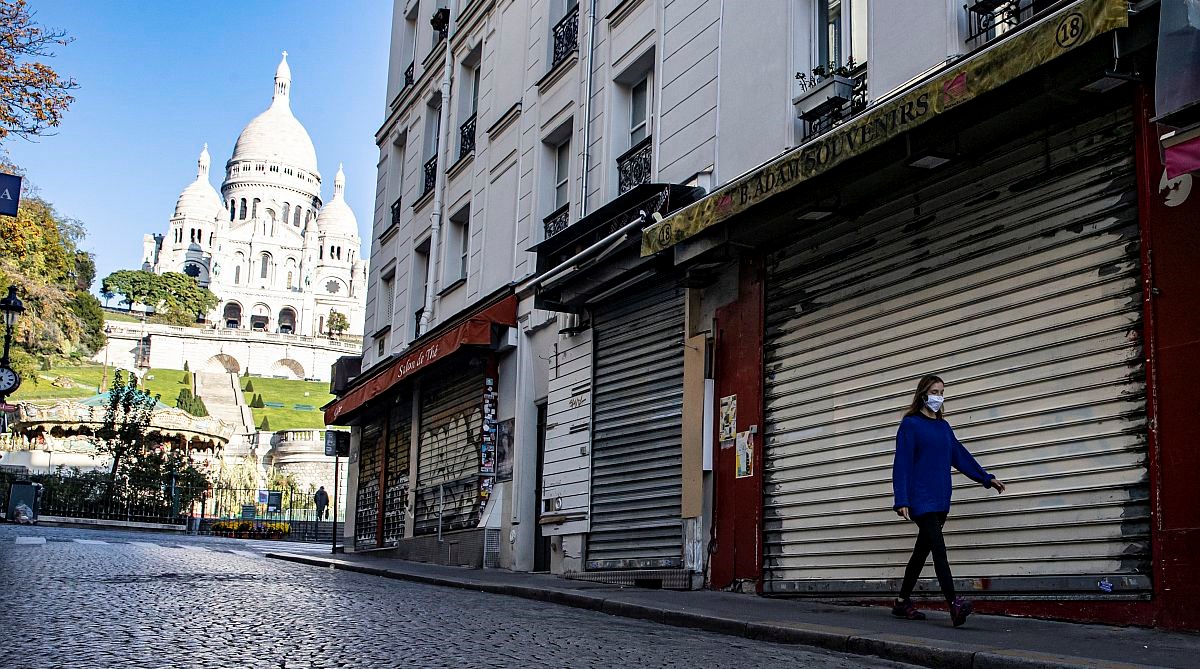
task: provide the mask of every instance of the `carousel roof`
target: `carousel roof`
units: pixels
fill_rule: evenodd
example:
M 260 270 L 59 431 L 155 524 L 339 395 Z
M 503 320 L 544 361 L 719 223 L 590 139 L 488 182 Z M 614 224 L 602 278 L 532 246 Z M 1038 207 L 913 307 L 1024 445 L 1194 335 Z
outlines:
M 48 405 L 25 402 L 18 404 L 17 419 L 12 426 L 14 431 L 30 436 L 43 432 L 49 432 L 58 436 L 81 435 L 93 435 L 103 426 L 110 398 L 107 392 L 81 400 L 60 400 Z M 189 447 L 219 449 L 224 447 L 234 434 L 235 427 L 215 417 L 196 417 L 180 409 L 156 402 L 147 431 L 148 438 L 162 441 L 183 439 Z

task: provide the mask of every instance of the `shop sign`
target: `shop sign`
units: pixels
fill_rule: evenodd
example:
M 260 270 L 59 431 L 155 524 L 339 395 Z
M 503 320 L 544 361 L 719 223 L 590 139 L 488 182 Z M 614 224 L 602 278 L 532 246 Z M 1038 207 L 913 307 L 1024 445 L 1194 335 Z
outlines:
M 1000 45 L 969 58 L 942 75 L 925 82 L 722 187 L 704 199 L 643 230 L 641 256 L 651 256 L 827 171 L 853 157 L 859 156 L 953 108 L 994 89 L 1107 32 L 1128 25 L 1127 3 L 1123 0 L 1079 0 L 1024 31 L 1015 34 Z

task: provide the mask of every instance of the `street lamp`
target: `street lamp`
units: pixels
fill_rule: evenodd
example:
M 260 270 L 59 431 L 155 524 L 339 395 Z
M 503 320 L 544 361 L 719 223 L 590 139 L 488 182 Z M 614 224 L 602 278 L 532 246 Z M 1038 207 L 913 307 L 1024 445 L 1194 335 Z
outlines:
M 13 331 L 19 316 L 24 310 L 23 302 L 17 297 L 17 286 L 10 286 L 6 297 L 0 299 L 0 310 L 3 314 L 5 325 L 5 333 L 3 355 L 0 359 L 0 400 L 3 400 L 20 386 L 21 380 L 19 374 L 10 367 L 10 349 Z

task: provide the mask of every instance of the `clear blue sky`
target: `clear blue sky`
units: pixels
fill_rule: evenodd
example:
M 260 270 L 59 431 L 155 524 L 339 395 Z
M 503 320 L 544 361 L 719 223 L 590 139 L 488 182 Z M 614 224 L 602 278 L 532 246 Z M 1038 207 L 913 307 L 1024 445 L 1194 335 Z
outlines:
M 370 239 L 377 157 L 373 134 L 383 121 L 391 5 L 387 0 L 153 1 L 35 0 L 31 4 L 41 25 L 64 29 L 77 39 L 49 62 L 62 74 L 76 78 L 81 87 L 57 134 L 30 142 L 11 136 L 3 145 L 12 160 L 27 171 L 27 179 L 63 214 L 83 221 L 89 233 L 84 247 L 96 255 L 98 279 L 117 269 L 140 267 L 143 233 L 165 233 L 179 192 L 195 178 L 195 160 L 206 141 L 212 156 L 211 182 L 216 189 L 240 129 L 269 105 L 280 52 L 286 50 L 292 73 L 292 110 L 313 139 L 324 183 L 324 199 L 330 198 L 338 163 L 343 162 L 347 180 L 346 198 L 358 218 L 363 239 Z

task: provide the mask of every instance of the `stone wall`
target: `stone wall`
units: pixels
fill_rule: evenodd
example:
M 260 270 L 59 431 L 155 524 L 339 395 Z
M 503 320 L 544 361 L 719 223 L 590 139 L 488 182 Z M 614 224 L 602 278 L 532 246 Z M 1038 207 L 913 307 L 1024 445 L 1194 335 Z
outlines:
M 362 346 L 358 342 L 242 330 L 199 328 L 107 322 L 108 345 L 94 356 L 93 360 L 129 369 L 136 369 L 142 361 L 140 343 L 144 335 L 149 338 L 149 367 L 166 369 L 182 369 L 186 360 L 192 371 L 244 373 L 249 368 L 250 374 L 330 381 L 332 364 L 342 356 L 359 354 Z

